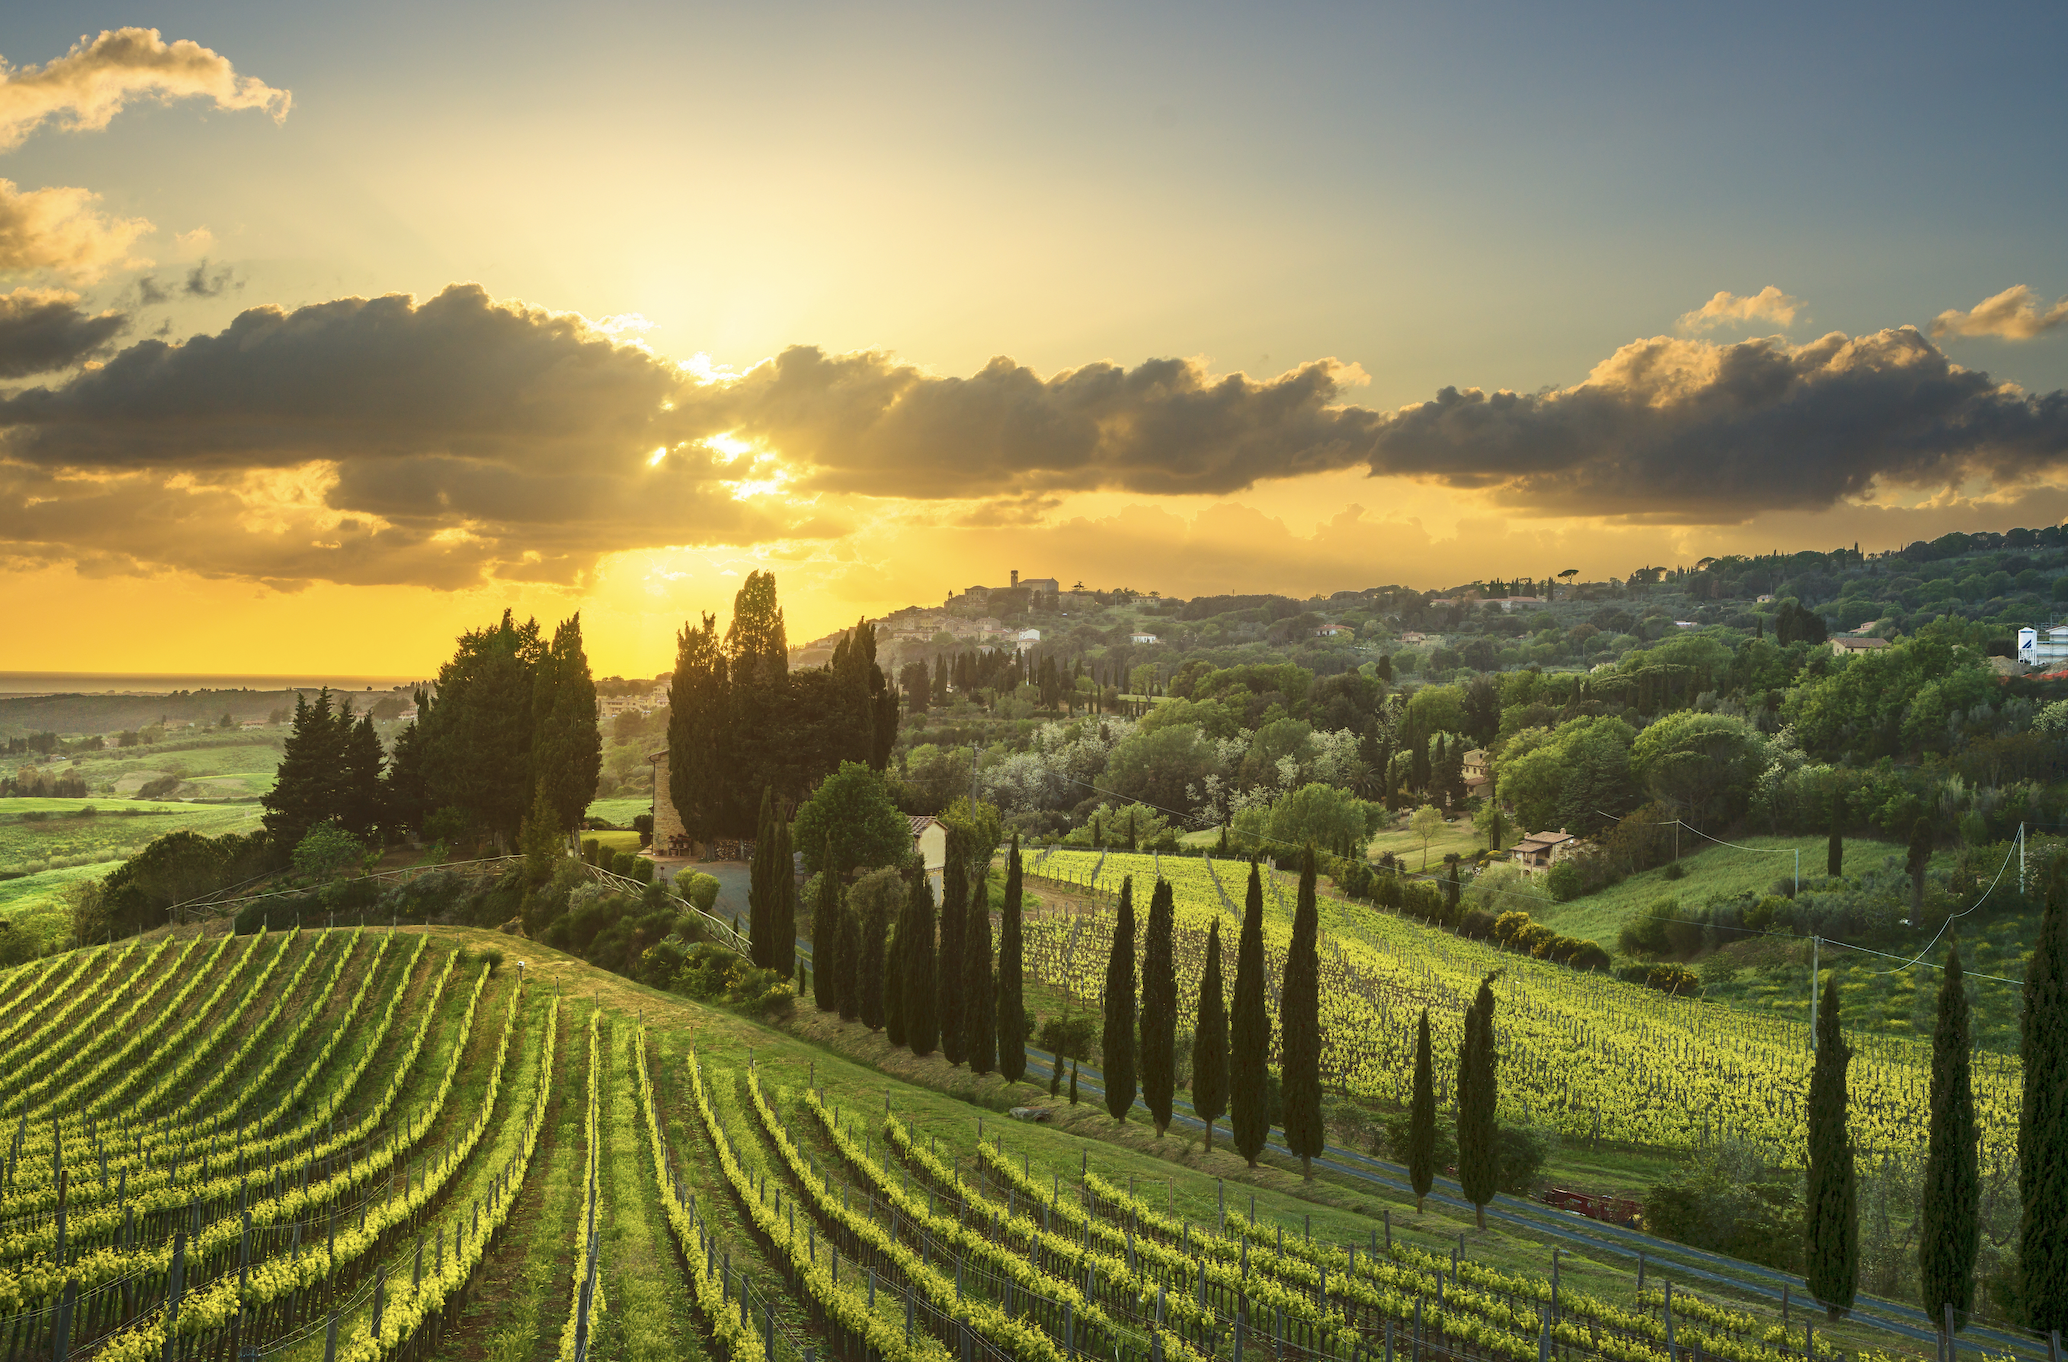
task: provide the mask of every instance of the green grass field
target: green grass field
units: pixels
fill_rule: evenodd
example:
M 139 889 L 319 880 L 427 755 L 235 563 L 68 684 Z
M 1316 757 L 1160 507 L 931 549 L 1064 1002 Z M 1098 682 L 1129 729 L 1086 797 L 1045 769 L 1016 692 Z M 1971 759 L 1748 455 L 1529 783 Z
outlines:
M 1468 857 L 1486 848 L 1486 836 L 1472 824 L 1469 816 L 1461 815 L 1445 825 L 1427 849 L 1427 863 L 1432 868 L 1440 865 L 1444 854 L 1453 852 Z M 1406 828 L 1403 820 L 1399 825 L 1385 829 L 1373 836 L 1369 845 L 1369 855 L 1374 858 L 1390 851 L 1412 870 L 1420 870 L 1424 862 L 1424 849 L 1421 840 Z M 1518 834 L 1505 832 L 1504 843 L 1512 845 Z
M 46 950 L 63 943 L 69 929 L 64 892 L 77 881 L 102 877 L 114 868 L 106 863 L 63 868 L 9 880 L 0 880 L 0 919 L 16 930 L 26 931 L 36 938 Z
M 147 781 L 173 775 L 192 783 L 182 794 L 214 798 L 255 798 L 271 789 L 280 757 L 281 733 L 266 735 L 233 732 L 196 737 L 136 748 L 113 748 L 102 752 L 81 754 L 74 763 L 94 794 L 131 795 Z
M 262 810 L 257 804 L 207 805 L 150 802 L 136 803 L 105 799 L 0 799 L 0 870 L 33 872 L 118 861 L 130 855 L 158 836 L 183 828 L 211 836 L 256 828 Z
M 587 808 L 585 817 L 606 821 L 619 826 L 629 826 L 635 816 L 653 811 L 651 795 L 641 795 L 634 797 L 614 797 L 594 800 Z
M 1533 916 L 1569 936 L 1598 941 L 1612 950 L 1621 925 L 1662 899 L 1672 897 L 1691 905 L 1701 905 L 1714 897 L 1763 892 L 1794 875 L 1798 850 L 1804 881 L 1824 877 L 1828 842 L 1822 837 L 1744 837 L 1736 847 L 1703 843 L 1693 834 L 1682 831 L 1681 879 L 1668 879 L 1669 867 L 1659 867 L 1633 876 L 1594 895 L 1532 911 Z M 1843 862 L 1848 873 L 1879 866 L 1891 854 L 1900 860 L 1905 851 L 1899 845 L 1861 840 L 1846 841 Z

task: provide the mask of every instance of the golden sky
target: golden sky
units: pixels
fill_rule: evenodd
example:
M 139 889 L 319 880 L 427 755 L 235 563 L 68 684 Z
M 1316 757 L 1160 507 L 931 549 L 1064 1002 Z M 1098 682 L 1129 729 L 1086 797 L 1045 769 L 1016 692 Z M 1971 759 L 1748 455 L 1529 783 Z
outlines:
M 155 28 L 103 30 L 58 11 L 0 28 L 0 670 L 429 675 L 460 632 L 510 607 L 551 620 L 580 609 L 599 672 L 658 673 L 684 618 L 728 606 L 747 570 L 775 570 L 794 640 L 1020 572 L 1176 594 L 1426 586 L 1575 569 L 1593 578 L 1715 554 L 1909 540 L 2060 520 L 2068 436 L 2068 257 L 2054 139 L 2068 94 L 2008 89 L 1952 15 L 1876 49 L 1835 18 L 1807 24 L 1680 16 L 1650 29 L 1513 7 L 1482 28 L 1458 18 L 1132 7 L 1022 15 L 922 7 L 786 13 L 634 6 L 609 13 L 379 5 L 323 15 L 172 7 Z M 1943 102 L 1893 109 L 1864 97 L 1926 69 Z

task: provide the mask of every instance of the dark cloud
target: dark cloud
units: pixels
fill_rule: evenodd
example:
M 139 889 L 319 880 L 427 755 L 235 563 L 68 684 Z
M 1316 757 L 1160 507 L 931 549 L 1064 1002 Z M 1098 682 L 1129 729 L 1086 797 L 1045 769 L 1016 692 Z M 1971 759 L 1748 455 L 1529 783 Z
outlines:
M 112 311 L 92 316 L 79 308 L 77 295 L 64 291 L 21 288 L 0 296 L 0 379 L 12 379 L 71 366 L 102 350 L 130 324 L 127 316 Z
M 494 303 L 478 288 L 456 286 L 420 305 L 401 297 L 339 300 L 294 310 L 250 309 L 219 334 L 172 344 L 147 339 L 60 385 L 28 389 L 0 403 L 0 541 L 43 554 L 60 545 L 108 564 L 164 565 L 284 583 L 310 579 L 462 586 L 489 577 L 574 581 L 604 552 L 672 545 L 751 542 L 839 533 L 838 521 L 804 520 L 770 498 L 735 499 L 729 486 L 748 465 L 680 439 L 680 417 L 666 406 L 684 385 L 675 367 L 595 335 L 578 319 Z
M 1003 358 L 969 378 L 936 378 L 873 353 L 832 356 L 794 348 L 727 387 L 700 391 L 694 408 L 809 465 L 809 484 L 837 491 L 926 498 L 959 498 L 1103 488 L 1155 494 L 1230 494 L 1261 480 L 1348 467 L 1492 491 L 1524 513 L 1622 515 L 1695 523 L 1739 520 L 1766 509 L 1823 509 L 1883 481 L 1916 486 L 2053 471 L 2068 454 L 2068 394 L 2028 395 L 1953 363 L 1914 328 L 1850 338 L 1837 333 L 1798 347 L 1770 338 L 1729 345 L 1665 336 L 1626 345 L 1576 386 L 1532 394 L 1444 388 L 1434 400 L 1385 413 L 1345 404 L 1346 381 L 1362 376 L 1333 360 L 1319 360 L 1271 380 L 1213 376 L 1193 361 L 1155 360 L 1128 371 L 1105 363 L 1044 378 Z
M 1131 370 L 1103 362 L 1044 378 L 1002 356 L 969 378 L 938 378 L 874 352 L 830 356 L 814 347 L 794 347 L 727 387 L 699 390 L 690 409 L 707 423 L 763 442 L 811 468 L 811 484 L 828 490 L 893 496 L 956 497 L 1105 487 L 1160 494 L 1228 493 L 1258 481 L 1356 464 L 1367 454 L 1379 416 L 1339 405 L 1344 382 L 1360 375 L 1333 360 L 1320 360 L 1265 382 L 1238 375 L 1214 378 L 1192 360 L 1151 360 Z
M 1688 523 L 1731 522 L 1776 509 L 1817 510 L 1866 493 L 1878 482 L 1914 487 L 1951 485 L 1975 476 L 2006 481 L 2057 471 L 2068 452 L 2068 392 L 2032 396 L 1953 363 L 1919 333 L 1908 327 L 1852 338 L 1835 333 L 1797 348 L 1769 338 L 1722 346 L 1660 337 L 1626 345 L 1576 387 L 1532 395 L 1444 389 L 1434 401 L 1399 410 L 1377 428 L 1371 471 L 1427 478 L 1461 487 L 1498 488 L 1501 499 L 1526 512 L 1631 516 Z
M 171 295 L 169 290 L 159 285 L 154 275 L 142 275 L 135 280 L 135 290 L 139 307 L 161 305 L 168 301 Z
M 233 272 L 229 266 L 223 266 L 213 271 L 209 268 L 209 262 L 205 257 L 189 271 L 184 282 L 184 291 L 188 296 L 213 297 L 221 295 L 227 288 L 234 287 L 241 290 L 243 283 L 234 279 Z

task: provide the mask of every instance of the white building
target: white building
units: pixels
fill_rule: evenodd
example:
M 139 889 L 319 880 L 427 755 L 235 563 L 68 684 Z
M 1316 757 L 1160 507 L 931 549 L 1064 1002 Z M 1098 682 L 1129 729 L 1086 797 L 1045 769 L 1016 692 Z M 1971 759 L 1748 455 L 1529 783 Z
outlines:
M 1138 645 L 1156 645 L 1159 641 L 1158 636 L 1152 633 L 1136 633 L 1131 635 L 1131 643 Z
M 2028 667 L 2050 669 L 2062 663 L 2068 663 L 2068 626 L 2055 625 L 2044 628 L 2027 627 L 2019 629 L 2017 641 L 2017 659 Z

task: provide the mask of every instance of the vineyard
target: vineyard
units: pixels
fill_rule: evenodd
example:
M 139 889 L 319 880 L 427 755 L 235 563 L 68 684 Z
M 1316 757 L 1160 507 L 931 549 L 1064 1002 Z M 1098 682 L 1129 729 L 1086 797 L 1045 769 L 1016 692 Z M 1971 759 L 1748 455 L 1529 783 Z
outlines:
M 1409 1213 L 1404 1202 L 1338 1204 L 1295 1197 L 1283 1174 L 1234 1181 L 1239 1159 L 1196 1172 L 1078 1133 L 1065 1106 L 1054 1125 L 1025 1125 L 882 1075 L 744 1019 L 641 988 L 519 939 L 360 928 L 159 935 L 37 960 L 0 978 L 0 1318 L 3 1362 L 490 1358 L 505 1362 L 697 1356 L 740 1362 L 973 1362 L 997 1360 L 1362 1362 L 1366 1359 L 1783 1362 L 1859 1350 L 1861 1339 L 1688 1292 L 1604 1263 Z M 1440 991 L 1477 966 L 1462 953 L 1378 994 L 1381 1016 Z M 1368 979 L 1379 948 L 1345 944 L 1344 981 Z M 1187 923 L 1219 908 L 1188 881 Z
M 1796 1162 L 1807 1138 L 1804 1103 L 1811 1061 L 1808 1025 L 1675 997 L 1499 949 L 1387 914 L 1373 906 L 1324 895 L 1321 904 L 1323 1080 L 1337 1091 L 1404 1108 L 1412 1068 L 1414 1027 L 1421 1008 L 1430 1010 L 1439 1094 L 1454 1090 L 1453 1067 L 1465 1008 L 1483 976 L 1499 969 L 1497 1032 L 1501 1053 L 1500 1119 L 1552 1128 L 1568 1139 L 1674 1149 L 1745 1139 Z M 1159 873 L 1176 891 L 1180 1017 L 1193 1017 L 1209 925 L 1218 914 L 1227 944 L 1239 925 L 1248 872 L 1246 861 L 1059 849 L 1028 858 L 1031 876 L 1109 905 L 1125 876 L 1134 875 L 1139 896 Z M 1863 1032 L 1849 1036 L 1852 1135 L 1865 1155 L 1907 1154 L 1923 1147 L 1929 1082 L 1929 1046 L 1921 1041 Z M 1089 1004 L 1098 1000 L 1114 919 L 1106 910 L 1031 916 L 1025 931 L 1029 973 Z M 2015 1056 L 1977 1052 L 1975 1093 L 1984 1164 L 2007 1162 L 2015 1143 L 2021 1075 Z M 1296 885 L 1293 876 L 1265 869 L 1266 978 L 1281 978 Z

